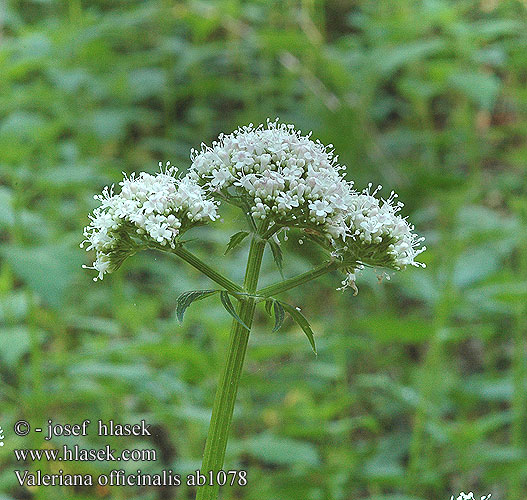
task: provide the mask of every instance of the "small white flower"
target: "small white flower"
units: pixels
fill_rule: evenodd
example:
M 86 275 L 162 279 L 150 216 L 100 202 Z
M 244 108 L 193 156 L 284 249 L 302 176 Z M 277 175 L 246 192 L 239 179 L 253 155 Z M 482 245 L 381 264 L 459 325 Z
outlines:
M 298 195 L 292 195 L 289 193 L 279 193 L 276 199 L 277 201 L 277 206 L 279 211 L 286 210 L 291 210 L 299 206 Z
M 317 200 L 308 204 L 312 214 L 318 217 L 322 217 L 324 218 L 334 210 L 331 205 L 328 201 L 324 200 Z
M 226 182 L 230 181 L 233 177 L 229 171 L 225 169 L 214 169 L 211 175 L 212 177 L 210 181 L 210 185 L 214 188 L 218 189 L 223 187 Z

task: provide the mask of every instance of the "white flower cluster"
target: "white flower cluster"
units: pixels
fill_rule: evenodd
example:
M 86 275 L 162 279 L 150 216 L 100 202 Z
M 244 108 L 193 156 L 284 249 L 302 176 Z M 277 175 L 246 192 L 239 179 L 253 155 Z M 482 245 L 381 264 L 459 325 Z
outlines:
M 387 201 L 376 197 L 380 187 L 371 193 L 371 185 L 362 192 L 355 191 L 352 183 L 344 178 L 345 166 L 340 165 L 331 148 L 303 135 L 292 126 L 267 120 L 267 125 L 242 127 L 229 135 L 222 135 L 209 147 L 202 145 L 202 150 L 191 152 L 192 164 L 188 174 L 181 179 L 175 178 L 176 168 L 168 166 L 155 176 L 145 173 L 121 181 L 121 192 L 116 195 L 108 187 L 97 198 L 102 205 L 94 211 L 85 233 L 88 250 L 96 249 L 96 259 L 92 267 L 99 272 L 99 278 L 117 268 L 127 256 L 144 246 L 175 246 L 177 237 L 193 225 L 216 220 L 218 203 L 225 201 L 241 207 L 263 228 L 273 227 L 275 233 L 292 228 L 302 229 L 308 237 L 330 250 L 334 256 L 342 261 L 348 275 L 342 285 L 354 287 L 355 272 L 365 266 L 398 270 L 410 265 L 425 267 L 414 259 L 425 250 L 411 225 L 399 215 L 402 206 L 393 191 Z
M 121 190 L 120 194 L 114 194 L 114 186 L 105 188 L 102 194 L 93 197 L 101 203 L 90 216 L 91 222 L 84 230 L 86 240 L 82 242 L 81 247 L 88 243 L 87 250 L 95 249 L 96 259 L 90 269 L 95 269 L 99 274 L 95 279 L 102 279 L 103 275 L 116 269 L 128 255 L 133 254 L 139 248 L 150 245 L 175 247 L 177 236 L 191 227 L 217 219 L 217 203 L 207 196 L 204 190 L 188 176 L 182 179 L 176 178 L 176 169 L 167 164 L 166 168 L 156 175 L 143 172 L 136 177 L 134 174 L 120 182 Z
M 423 239 L 416 236 L 411 225 L 398 214 L 403 204 L 394 202 L 396 196 L 393 192 L 387 201 L 376 198 L 377 190 L 370 194 L 370 188 L 362 192 L 354 191 L 352 182 L 344 180 L 345 167 L 338 164 L 338 157 L 333 154 L 332 145 L 325 146 L 310 139 L 310 135 L 304 136 L 291 125 L 268 121 L 266 126 L 240 128 L 230 135 L 223 135 L 209 147 L 202 145 L 201 152 L 191 151 L 192 165 L 189 176 L 218 198 L 227 200 L 246 208 L 255 219 L 266 220 L 285 228 L 297 227 L 305 229 L 307 234 L 315 234 L 342 259 L 350 262 L 348 279 L 342 284 L 349 285 L 354 279 L 353 271 L 366 265 L 400 270 L 408 265 L 421 266 L 414 258 L 426 249 L 420 246 Z
M 457 500 L 475 500 L 474 494 L 471 492 L 467 494 L 463 493 L 462 491 L 456 499 Z M 491 496 L 491 494 L 489 494 L 485 496 L 482 496 L 480 500 L 488 500 Z M 454 500 L 454 496 L 451 496 L 451 500 Z

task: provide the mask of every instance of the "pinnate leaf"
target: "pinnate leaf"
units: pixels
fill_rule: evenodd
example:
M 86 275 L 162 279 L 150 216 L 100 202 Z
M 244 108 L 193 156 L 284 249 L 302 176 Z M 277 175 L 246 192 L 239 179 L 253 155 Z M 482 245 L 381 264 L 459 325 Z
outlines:
M 284 277 L 283 272 L 283 258 L 282 251 L 280 246 L 277 242 L 273 240 L 269 240 L 268 242 L 271 248 L 272 254 L 273 254 L 273 258 L 277 266 L 281 276 Z
M 284 308 L 280 302 L 275 300 L 273 304 L 273 309 L 275 320 L 275 324 L 273 329 L 273 333 L 280 329 L 284 321 L 285 315 L 285 313 Z
M 265 309 L 268 315 L 271 316 L 272 314 L 272 306 L 273 308 L 274 299 L 267 299 L 265 302 Z

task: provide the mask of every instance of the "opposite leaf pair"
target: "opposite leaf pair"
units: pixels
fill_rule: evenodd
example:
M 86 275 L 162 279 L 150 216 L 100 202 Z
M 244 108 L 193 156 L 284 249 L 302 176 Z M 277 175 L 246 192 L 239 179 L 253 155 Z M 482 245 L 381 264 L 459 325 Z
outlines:
M 223 290 L 216 290 L 206 289 L 204 290 L 194 290 L 182 293 L 177 299 L 176 312 L 177 319 L 181 322 L 188 307 L 194 302 L 214 295 L 219 294 L 221 302 L 228 313 L 240 324 L 250 332 L 250 327 L 244 323 L 237 313 L 235 308 L 230 299 L 229 294 L 240 300 L 245 300 L 244 293 L 234 293 Z M 298 308 L 273 298 L 266 298 L 256 296 L 257 300 L 265 300 L 265 309 L 269 316 L 274 316 L 275 322 L 273 332 L 279 330 L 283 324 L 285 317 L 286 310 L 293 319 L 300 327 L 307 337 L 311 345 L 313 352 L 317 354 L 313 331 L 310 326 L 308 321 Z

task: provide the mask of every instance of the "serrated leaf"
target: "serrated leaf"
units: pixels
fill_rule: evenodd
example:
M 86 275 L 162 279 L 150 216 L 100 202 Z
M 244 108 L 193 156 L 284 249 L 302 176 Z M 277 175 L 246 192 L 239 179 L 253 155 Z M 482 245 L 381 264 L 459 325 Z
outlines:
M 228 291 L 220 291 L 220 297 L 222 304 L 229 314 L 240 324 L 245 328 L 250 331 L 250 329 L 243 321 L 236 312 L 234 307 L 230 299 Z
M 218 290 L 195 290 L 191 291 L 185 292 L 179 296 L 177 300 L 176 313 L 178 319 L 181 323 L 183 321 L 183 317 L 186 310 L 194 301 L 199 300 L 219 292 Z
M 225 252 L 224 255 L 226 255 L 235 248 L 240 245 L 245 238 L 250 234 L 248 231 L 240 231 L 231 236 Z
M 297 309 L 290 305 L 285 303 L 281 303 L 283 307 L 291 316 L 295 321 L 301 328 L 307 337 L 311 345 L 313 351 L 317 356 L 317 352 L 313 332 L 306 317 Z
M 284 277 L 283 272 L 283 260 L 282 251 L 279 244 L 275 241 L 273 240 L 269 240 L 268 242 L 271 248 L 272 254 L 273 254 L 273 258 L 277 266 L 281 276 Z
M 281 303 L 275 300 L 273 304 L 273 308 L 275 319 L 275 324 L 272 332 L 276 332 L 282 325 L 284 321 L 285 315 L 284 307 L 283 307 Z

